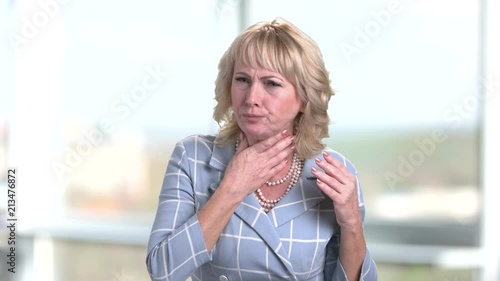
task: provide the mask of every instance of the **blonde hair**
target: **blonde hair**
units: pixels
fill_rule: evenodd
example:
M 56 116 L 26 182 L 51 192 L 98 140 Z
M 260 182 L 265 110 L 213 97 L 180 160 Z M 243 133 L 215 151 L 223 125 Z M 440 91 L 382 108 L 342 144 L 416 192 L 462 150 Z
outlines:
M 218 103 L 214 108 L 213 117 L 220 127 L 217 144 L 222 144 L 233 142 L 238 136 L 240 129 L 233 115 L 231 95 L 231 87 L 234 65 L 236 61 L 258 68 L 263 68 L 280 74 L 293 84 L 302 102 L 304 111 L 297 115 L 294 122 L 295 146 L 299 157 L 308 158 L 320 152 L 325 146 L 321 141 L 324 137 L 328 137 L 328 127 L 330 120 L 327 112 L 329 99 L 335 94 L 330 85 L 329 74 L 325 67 L 322 55 L 316 43 L 304 33 L 289 22 L 281 18 L 277 18 L 270 23 L 266 22 L 256 23 L 248 28 L 236 38 L 220 60 L 218 67 L 219 71 L 215 84 L 215 99 Z

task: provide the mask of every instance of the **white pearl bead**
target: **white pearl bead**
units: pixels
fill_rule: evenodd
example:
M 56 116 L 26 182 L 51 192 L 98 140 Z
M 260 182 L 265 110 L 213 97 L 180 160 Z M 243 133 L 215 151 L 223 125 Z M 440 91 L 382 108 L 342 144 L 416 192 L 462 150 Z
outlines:
M 270 211 L 292 188 L 297 182 L 300 177 L 304 165 L 302 160 L 300 160 L 296 152 L 294 152 L 291 165 L 287 175 L 283 178 L 273 182 L 266 181 L 266 186 L 275 186 L 281 184 L 285 182 L 290 178 L 290 182 L 285 191 L 279 198 L 272 200 L 266 199 L 263 194 L 260 188 L 257 189 L 254 194 L 255 194 L 259 203 L 266 213 Z M 237 150 L 239 145 L 239 141 L 237 139 L 235 147 L 235 150 Z

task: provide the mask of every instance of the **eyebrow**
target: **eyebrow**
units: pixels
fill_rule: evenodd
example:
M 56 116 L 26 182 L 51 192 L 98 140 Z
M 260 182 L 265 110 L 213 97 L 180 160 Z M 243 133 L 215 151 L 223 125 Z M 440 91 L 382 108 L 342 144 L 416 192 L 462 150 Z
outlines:
M 280 80 L 281 81 L 285 81 L 284 79 L 278 76 L 272 75 L 265 75 L 267 76 L 263 76 L 258 79 L 264 79 L 275 78 Z M 242 72 L 236 72 L 235 75 L 238 75 L 251 76 L 247 74 L 248 73 Z

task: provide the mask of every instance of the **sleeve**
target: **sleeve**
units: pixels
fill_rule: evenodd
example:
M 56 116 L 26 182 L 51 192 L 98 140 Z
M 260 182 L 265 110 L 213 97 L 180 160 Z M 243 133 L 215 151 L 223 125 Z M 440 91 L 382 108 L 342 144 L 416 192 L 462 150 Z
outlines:
M 147 269 L 152 280 L 186 280 L 198 267 L 211 260 L 211 255 L 207 250 L 196 213 L 195 202 L 195 196 L 189 171 L 189 162 L 183 142 L 178 142 L 169 161 L 159 197 L 159 202 L 148 245 L 148 251 L 146 261 Z
M 326 252 L 325 273 L 325 280 L 338 281 L 349 281 L 342 265 L 339 259 L 339 248 L 341 235 L 340 226 L 337 226 L 335 233 L 330 240 L 327 246 Z M 367 247 L 362 265 L 360 277 L 359 281 L 378 281 L 377 267 L 369 252 Z M 341 160 L 351 173 L 356 177 L 356 181 L 358 197 L 358 201 L 362 222 L 364 222 L 365 214 L 366 213 L 363 195 L 356 169 L 344 156 L 340 156 Z M 334 155 L 338 159 L 340 160 L 338 155 Z
M 325 268 L 325 280 L 338 281 L 348 281 L 347 276 L 341 262 L 338 258 L 339 257 L 340 233 L 340 228 L 338 228 L 338 234 L 334 235 L 329 242 L 327 246 L 327 252 Z M 360 281 L 377 281 L 378 279 L 377 268 L 375 263 L 371 257 L 371 256 L 369 251 L 367 247 L 361 270 Z

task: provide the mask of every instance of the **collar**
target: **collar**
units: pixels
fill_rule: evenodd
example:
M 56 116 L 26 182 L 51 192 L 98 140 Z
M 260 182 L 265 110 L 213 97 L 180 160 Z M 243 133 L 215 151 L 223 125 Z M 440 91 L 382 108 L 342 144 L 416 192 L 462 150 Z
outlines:
M 316 181 L 312 174 L 311 169 L 313 167 L 319 168 L 314 161 L 315 157 L 322 157 L 322 153 L 305 160 L 304 167 L 301 178 L 287 195 L 267 214 L 263 211 L 256 198 L 253 194 L 248 194 L 235 211 L 235 215 L 253 228 L 262 238 L 281 260 L 283 266 L 287 268 L 290 273 L 294 273 L 293 267 L 287 257 L 287 254 L 275 229 L 283 225 L 307 211 L 314 208 L 324 200 L 325 196 L 317 186 Z M 209 164 L 210 166 L 223 172 L 225 171 L 231 160 L 234 155 L 235 143 L 222 146 L 213 145 L 213 152 Z M 219 186 L 219 182 L 209 185 L 212 193 Z

